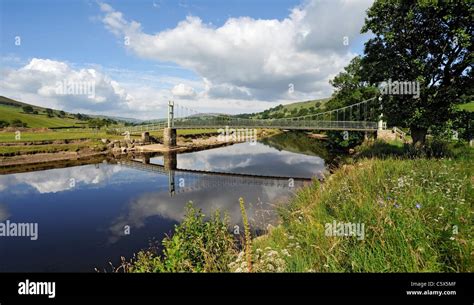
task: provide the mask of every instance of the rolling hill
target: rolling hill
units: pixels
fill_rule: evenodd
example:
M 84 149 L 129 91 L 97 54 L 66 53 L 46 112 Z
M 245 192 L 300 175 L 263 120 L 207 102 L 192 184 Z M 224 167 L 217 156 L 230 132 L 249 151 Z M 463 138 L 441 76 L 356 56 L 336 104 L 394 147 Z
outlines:
M 236 117 L 247 118 L 263 119 L 272 118 L 277 118 L 292 117 L 301 116 L 316 112 L 323 111 L 325 107 L 326 102 L 330 100 L 330 98 L 321 99 L 299 102 L 277 106 L 258 113 L 244 114 L 237 115 Z
M 0 121 L 11 122 L 15 120 L 21 120 L 22 122 L 27 124 L 26 127 L 35 128 L 54 128 L 77 127 L 83 127 L 87 123 L 84 121 L 82 121 L 66 116 L 63 118 L 55 116 L 50 117 L 45 113 L 32 114 L 30 113 L 25 113 L 21 107 L 9 106 L 0 103 Z
M 26 127 L 33 128 L 68 128 L 87 127 L 88 122 L 88 118 L 106 119 L 122 122 L 141 122 L 139 120 L 124 118 L 112 117 L 101 115 L 91 115 L 85 114 L 83 119 L 79 116 L 59 110 L 51 109 L 22 102 L 2 96 L 0 96 L 0 120 L 11 124 L 15 120 L 19 120 L 24 123 L 26 123 Z M 28 106 L 31 107 L 30 113 L 25 112 L 23 108 Z M 48 111 L 51 113 L 48 115 Z

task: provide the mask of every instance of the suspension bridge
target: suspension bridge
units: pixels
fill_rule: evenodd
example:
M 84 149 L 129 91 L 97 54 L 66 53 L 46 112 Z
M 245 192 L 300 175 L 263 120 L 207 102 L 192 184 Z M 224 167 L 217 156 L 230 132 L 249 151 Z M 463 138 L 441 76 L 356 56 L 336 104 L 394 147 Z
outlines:
M 262 186 L 291 189 L 301 186 L 305 183 L 309 183 L 312 179 L 297 177 L 285 177 L 279 176 L 257 175 L 199 170 L 180 169 L 176 167 L 176 154 L 164 154 L 164 165 L 154 164 L 150 163 L 149 158 L 125 160 L 118 161 L 117 164 L 128 168 L 155 173 L 168 176 L 168 182 L 169 192 L 171 196 L 176 194 L 204 189 L 215 188 L 224 188 L 230 186 L 242 185 L 257 186 Z M 169 164 L 172 164 L 170 168 Z
M 127 132 L 131 134 L 166 129 L 176 130 L 177 129 L 217 129 L 226 127 L 233 128 L 262 128 L 292 130 L 312 130 L 361 131 L 371 132 L 387 128 L 382 120 L 380 104 L 377 101 L 376 97 L 357 103 L 336 109 L 323 112 L 294 117 L 288 117 L 276 119 L 246 119 L 224 114 L 210 114 L 200 112 L 185 106 L 180 105 L 170 101 L 168 105 L 168 118 L 156 121 L 152 124 L 133 126 L 128 126 L 114 129 L 114 132 L 119 133 Z

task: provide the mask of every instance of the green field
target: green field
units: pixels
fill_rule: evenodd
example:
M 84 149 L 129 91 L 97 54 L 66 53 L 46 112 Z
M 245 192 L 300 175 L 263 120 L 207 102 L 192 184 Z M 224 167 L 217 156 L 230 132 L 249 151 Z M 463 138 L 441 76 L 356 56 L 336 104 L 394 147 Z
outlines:
M 71 129 L 69 130 L 64 130 L 40 132 L 21 132 L 19 141 L 14 137 L 16 136 L 15 132 L 0 132 L 0 142 L 15 142 L 44 141 L 64 140 L 87 139 L 96 140 L 104 138 L 111 139 L 124 139 L 124 135 L 117 135 L 107 134 L 104 129 L 98 132 L 94 132 L 89 129 Z M 182 136 L 196 134 L 204 134 L 218 132 L 214 129 L 187 129 L 183 130 L 178 130 L 178 136 Z M 155 131 L 150 134 L 161 139 L 162 135 L 162 131 Z M 140 139 L 140 135 L 131 135 L 132 138 Z
M 309 101 L 299 102 L 283 105 L 283 108 L 285 108 L 289 111 L 290 111 L 296 108 L 298 109 L 303 108 L 301 109 L 309 108 L 315 106 L 316 103 L 321 103 L 321 107 L 323 108 L 324 104 L 331 98 L 324 98 L 326 99 L 321 99 Z
M 51 153 L 62 152 L 68 151 L 73 152 L 78 151 L 85 148 L 94 149 L 101 151 L 105 149 L 105 145 L 98 141 L 89 141 L 76 144 L 59 144 L 37 145 L 32 145 L 10 146 L 0 146 L 0 156 L 13 156 L 23 154 Z
M 18 142 L 41 141 L 68 140 L 81 139 L 99 139 L 103 138 L 114 139 L 118 139 L 123 138 L 123 136 L 106 134 L 104 130 L 97 133 L 87 130 L 82 131 L 80 130 L 62 130 L 60 131 L 34 132 L 21 132 L 19 140 L 16 140 L 14 132 L 0 132 L 0 142 Z
M 13 120 L 18 119 L 27 124 L 27 128 L 40 128 L 75 127 L 79 127 L 84 126 L 85 122 L 70 118 L 48 117 L 45 113 L 33 114 L 28 114 L 23 112 L 22 108 L 12 106 L 0 105 L 0 120 L 10 122 Z
M 305 115 L 311 113 L 323 111 L 326 107 L 326 103 L 331 99 L 326 97 L 325 99 L 321 99 L 294 103 L 283 105 L 279 105 L 275 107 L 268 109 L 258 113 L 252 114 L 248 114 L 238 115 L 241 117 L 248 117 L 260 119 L 270 119 L 286 117 L 293 117 Z

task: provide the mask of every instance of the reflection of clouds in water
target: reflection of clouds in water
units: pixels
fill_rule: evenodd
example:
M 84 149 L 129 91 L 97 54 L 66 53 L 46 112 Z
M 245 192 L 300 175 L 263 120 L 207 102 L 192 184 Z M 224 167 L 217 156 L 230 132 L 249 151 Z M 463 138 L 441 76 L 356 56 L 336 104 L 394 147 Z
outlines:
M 64 191 L 73 188 L 79 184 L 92 185 L 97 184 L 108 179 L 116 173 L 122 170 L 122 168 L 118 166 L 110 166 L 102 164 L 97 167 L 94 165 L 90 165 L 42 171 L 26 173 L 8 175 L 0 177 L 0 189 L 5 189 L 9 186 L 12 186 L 20 184 L 25 184 L 30 186 L 40 193 L 54 193 Z
M 286 151 L 278 151 L 275 149 L 259 143 L 255 146 L 251 146 L 246 143 L 243 143 L 216 149 L 185 154 L 178 154 L 178 167 L 185 169 L 198 169 L 212 171 L 231 172 L 248 173 L 264 175 L 310 177 L 317 175 L 325 168 L 324 160 L 318 157 L 303 155 Z
M 0 204 L 0 222 L 2 222 L 8 219 L 10 215 L 6 207 L 4 206 L 6 205 Z
M 202 210 L 204 214 L 208 216 L 218 209 L 223 213 L 227 213 L 229 217 L 231 226 L 241 223 L 241 215 L 239 203 L 239 197 L 243 197 L 246 203 L 249 218 L 254 220 L 252 223 L 252 229 L 257 230 L 265 229 L 268 223 L 273 223 L 275 219 L 275 211 L 274 206 L 269 204 L 270 202 L 274 204 L 286 202 L 292 192 L 287 188 L 277 188 L 273 187 L 240 185 L 241 186 L 230 186 L 226 188 L 209 188 L 185 193 L 181 193 L 171 198 L 167 192 L 156 192 L 146 193 L 133 200 L 129 204 L 128 211 L 117 218 L 110 227 L 111 235 L 108 242 L 112 243 L 117 242 L 124 233 L 124 226 L 128 225 L 132 228 L 139 228 L 144 226 L 147 218 L 156 216 L 177 222 L 179 222 L 183 219 L 185 212 L 185 206 L 189 201 L 193 201 L 195 207 Z M 155 236 L 160 240 L 163 236 Z M 161 234 L 164 232 L 156 232 L 156 234 Z

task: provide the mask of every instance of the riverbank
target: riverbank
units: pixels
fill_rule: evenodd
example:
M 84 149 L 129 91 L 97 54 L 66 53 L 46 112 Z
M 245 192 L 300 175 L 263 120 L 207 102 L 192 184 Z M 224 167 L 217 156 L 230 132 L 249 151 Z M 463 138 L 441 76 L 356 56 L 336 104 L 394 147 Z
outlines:
M 226 262 L 233 256 L 232 262 L 228 264 L 215 264 L 205 271 L 216 272 L 384 272 L 474 272 L 474 177 L 473 149 L 465 146 L 451 147 L 449 151 L 437 152 L 449 157 L 430 158 L 401 146 L 377 142 L 372 145 L 359 148 L 356 156 L 339 168 L 321 184 L 316 181 L 310 186 L 300 189 L 293 200 L 285 207 L 280 208 L 280 223 L 261 236 L 250 240 L 244 232 L 240 232 L 240 244 L 248 245 L 239 253 L 236 245 L 227 251 Z M 192 267 L 207 265 L 208 261 L 220 260 L 208 253 L 203 253 L 199 246 L 191 241 L 179 240 L 178 234 L 174 243 L 163 243 L 165 256 L 161 258 L 149 251 L 142 251 L 130 262 L 123 262 L 124 270 L 130 272 L 161 272 L 160 267 L 172 262 L 185 262 L 188 266 L 186 270 L 198 272 L 202 269 Z M 183 230 L 193 218 L 191 214 L 180 226 L 176 230 Z M 173 245 L 184 243 L 187 247 L 177 248 Z M 229 232 L 223 240 L 227 241 L 232 236 Z M 245 206 L 241 212 L 245 220 Z M 430 144 L 432 154 L 436 149 Z M 183 266 L 172 266 L 178 270 Z
M 182 152 L 209 149 L 241 142 L 237 140 L 231 140 L 224 142 L 219 140 L 217 130 L 179 130 L 176 147 L 169 149 L 158 143 L 143 143 L 138 136 L 132 136 L 126 141 L 123 136 L 109 135 L 103 132 L 71 132 L 65 131 L 55 132 L 43 130 L 22 130 L 19 140 L 15 140 L 15 133 L 5 131 L 0 133 L 0 166 L 6 167 L 30 165 L 60 161 L 84 159 L 109 154 L 125 154 L 135 152 L 167 152 L 171 151 Z M 258 130 L 257 135 L 258 139 L 270 137 L 281 132 L 276 130 Z M 157 141 L 162 141 L 162 132 L 154 132 L 150 135 Z
M 388 159 L 384 160 L 366 159 L 354 165 L 344 166 L 328 179 L 323 185 L 315 184 L 300 191 L 290 205 L 282 211 L 282 224 L 255 241 L 254 250 L 269 248 L 288 253 L 284 258 L 286 272 L 474 272 L 473 258 L 474 254 L 473 207 L 472 160 L 406 160 Z M 362 227 L 361 235 L 355 228 Z

